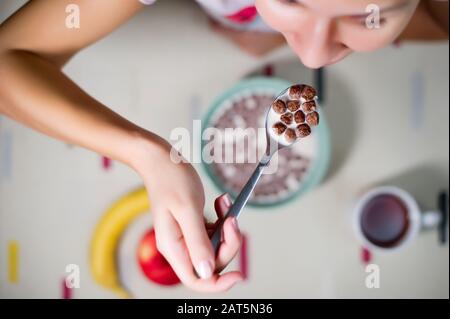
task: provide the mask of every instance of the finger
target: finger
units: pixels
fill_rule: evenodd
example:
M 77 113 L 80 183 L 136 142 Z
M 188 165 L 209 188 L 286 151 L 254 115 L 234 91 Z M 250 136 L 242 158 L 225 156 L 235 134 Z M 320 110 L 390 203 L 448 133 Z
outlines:
M 186 249 L 185 250 L 184 238 L 181 229 L 170 212 L 166 211 L 154 215 L 155 232 L 158 251 L 165 257 L 180 280 L 187 285 L 194 282 L 197 278 L 193 270 L 193 266 Z
M 232 204 L 231 199 L 228 193 L 225 193 L 215 199 L 214 205 L 216 213 L 217 216 L 219 220 L 223 219 L 223 218 L 226 214 L 230 208 Z
M 168 211 L 163 214 L 155 215 L 154 221 L 155 225 L 155 232 L 157 237 L 158 249 L 167 260 L 178 277 L 184 285 L 193 290 L 200 292 L 222 292 L 228 290 L 238 282 L 243 280 L 243 275 L 239 272 L 230 272 L 219 276 L 216 274 L 209 279 L 205 280 L 198 278 L 194 270 L 182 232 L 174 217 Z
M 215 268 L 215 261 L 213 249 L 203 219 L 203 215 L 198 212 L 196 208 L 192 207 L 190 208 L 187 207 L 183 208 L 178 208 L 179 211 L 174 216 L 180 228 L 184 238 L 190 258 L 199 277 L 206 280 L 212 276 Z
M 200 292 L 217 293 L 226 291 L 233 287 L 236 284 L 244 280 L 244 277 L 242 273 L 238 271 L 233 271 L 220 275 L 215 274 L 213 277 L 207 280 L 198 279 L 190 288 Z
M 242 236 L 238 226 L 236 218 L 232 217 L 233 218 L 227 218 L 223 226 L 223 240 L 219 248 L 218 253 L 216 259 L 216 269 L 218 273 L 225 268 L 232 260 L 235 257 L 241 246 L 242 240 Z

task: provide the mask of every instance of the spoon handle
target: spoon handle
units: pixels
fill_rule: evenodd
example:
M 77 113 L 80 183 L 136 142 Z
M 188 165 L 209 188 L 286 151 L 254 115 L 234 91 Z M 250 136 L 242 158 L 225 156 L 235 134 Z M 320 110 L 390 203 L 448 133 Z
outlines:
M 258 163 L 256 168 L 247 182 L 237 197 L 235 201 L 231 207 L 228 212 L 219 224 L 213 234 L 211 238 L 212 245 L 216 255 L 221 242 L 221 233 L 224 221 L 229 217 L 235 217 L 237 218 L 246 204 L 259 179 L 261 176 L 264 169 L 268 164 L 268 160 L 263 160 Z

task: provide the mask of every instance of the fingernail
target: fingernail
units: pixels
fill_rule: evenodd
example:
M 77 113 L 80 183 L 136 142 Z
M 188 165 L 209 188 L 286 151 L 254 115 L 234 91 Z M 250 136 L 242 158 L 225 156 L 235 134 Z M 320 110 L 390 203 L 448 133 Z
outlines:
M 231 207 L 232 204 L 231 199 L 228 193 L 225 193 L 223 197 L 225 205 L 228 207 Z
M 239 232 L 239 229 L 237 219 L 238 218 L 234 217 L 232 219 L 232 225 L 236 232 Z
M 211 277 L 212 275 L 212 267 L 209 261 L 203 261 L 199 263 L 197 272 L 201 279 L 207 279 Z

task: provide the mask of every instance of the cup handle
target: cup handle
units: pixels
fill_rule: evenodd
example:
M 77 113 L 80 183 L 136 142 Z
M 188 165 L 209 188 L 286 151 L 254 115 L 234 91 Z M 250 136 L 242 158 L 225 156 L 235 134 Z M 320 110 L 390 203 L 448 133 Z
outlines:
M 438 211 L 428 211 L 422 214 L 421 221 L 422 227 L 425 229 L 433 229 L 437 228 L 438 231 L 439 241 L 441 244 L 445 244 L 447 241 L 447 232 L 448 208 L 448 194 L 443 191 L 438 196 Z
M 422 227 L 425 229 L 433 229 L 438 228 L 442 220 L 442 216 L 440 212 L 438 211 L 428 211 L 423 213 L 421 219 L 422 223 Z
M 438 231 L 439 241 L 442 245 L 446 243 L 447 241 L 447 234 L 448 212 L 448 208 L 449 200 L 447 191 L 443 191 L 439 194 L 438 199 L 438 206 L 440 213 L 441 219 L 440 217 L 440 222 L 438 226 Z

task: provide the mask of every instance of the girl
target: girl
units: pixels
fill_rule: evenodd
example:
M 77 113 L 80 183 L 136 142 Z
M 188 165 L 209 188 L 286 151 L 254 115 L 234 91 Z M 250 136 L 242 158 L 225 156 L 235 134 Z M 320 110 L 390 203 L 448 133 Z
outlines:
M 154 0 L 41 0 L 30 1 L 0 26 L 0 112 L 32 128 L 55 138 L 90 149 L 126 164 L 141 176 L 151 198 L 158 248 L 167 259 L 183 283 L 194 290 L 206 292 L 225 291 L 243 278 L 239 272 L 219 273 L 235 255 L 240 244 L 240 233 L 235 219 L 225 220 L 223 242 L 215 259 L 203 218 L 204 194 L 202 183 L 192 166 L 187 163 L 176 164 L 170 161 L 170 144 L 150 131 L 135 125 L 90 96 L 60 70 L 77 52 L 111 32 Z M 214 29 L 253 54 L 261 54 L 283 44 L 283 37 L 305 65 L 314 68 L 335 63 L 354 51 L 369 51 L 384 47 L 397 39 L 447 39 L 448 21 L 448 2 L 409 0 L 297 0 L 198 0 L 214 20 Z M 83 27 L 79 29 L 69 29 L 64 25 L 67 4 L 77 4 L 82 15 Z M 380 7 L 380 29 L 370 29 L 365 25 L 366 7 L 373 2 Z M 216 211 L 220 215 L 227 211 L 231 201 L 226 194 L 216 200 Z

